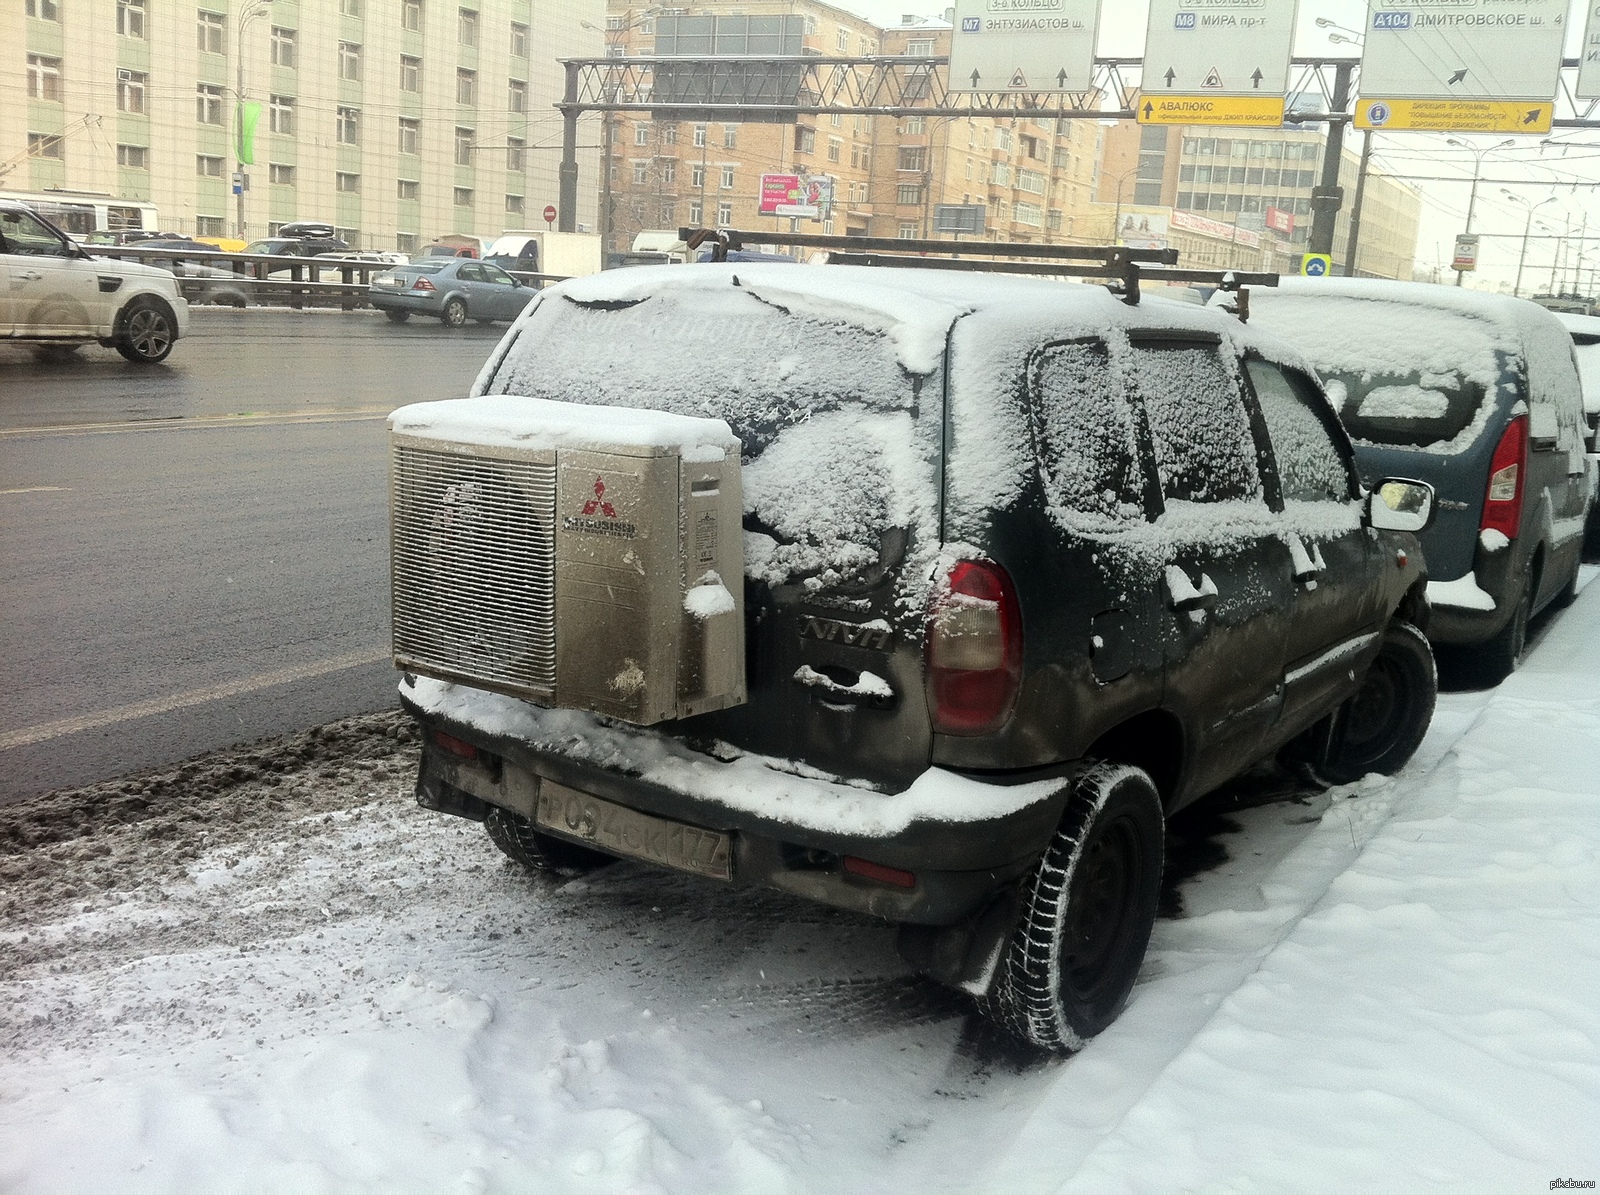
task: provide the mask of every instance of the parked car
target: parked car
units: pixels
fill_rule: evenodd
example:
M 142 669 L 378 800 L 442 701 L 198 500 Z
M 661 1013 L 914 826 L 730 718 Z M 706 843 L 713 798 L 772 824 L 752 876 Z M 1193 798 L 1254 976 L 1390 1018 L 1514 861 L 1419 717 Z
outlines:
M 372 305 L 384 311 L 391 323 L 403 323 L 414 314 L 436 317 L 448 327 L 460 327 L 470 318 L 482 324 L 515 319 L 535 292 L 494 265 L 470 259 L 438 256 L 419 260 L 372 277 L 367 295 Z
M 350 247 L 343 240 L 333 236 L 321 237 L 297 237 L 280 235 L 251 242 L 243 251 L 250 254 L 310 257 L 326 253 L 348 251 Z
M 1349 441 L 1303 357 L 1208 307 L 1150 301 L 1131 307 L 1103 289 L 942 271 L 753 264 L 644 267 L 570 280 L 540 292 L 485 367 L 471 399 L 408 406 L 391 415 L 394 649 L 403 702 L 424 731 L 417 797 L 424 806 L 480 821 L 507 856 L 532 869 L 569 875 L 625 855 L 736 885 L 763 885 L 900 924 L 899 947 L 921 972 L 974 993 L 992 1018 L 1039 1047 L 1072 1051 L 1115 1019 L 1136 978 L 1158 906 L 1165 817 L 1282 750 L 1343 781 L 1400 768 L 1422 740 L 1436 699 L 1419 532 L 1431 518 L 1432 489 L 1400 479 L 1361 489 Z
M 1600 453 L 1600 370 L 1600 316 L 1561 313 L 1557 316 L 1572 337 L 1583 394 L 1586 422 L 1590 488 L 1597 498 L 1591 506 L 1584 538 L 1586 554 L 1600 553 L 1600 459 L 1593 454 Z
M 1430 572 L 1431 640 L 1467 649 L 1495 681 L 1513 669 L 1525 646 L 1528 620 L 1546 606 L 1570 602 L 1576 591 L 1584 525 L 1591 499 L 1584 449 L 1584 405 L 1571 339 L 1556 316 L 1528 301 L 1450 287 L 1352 279 L 1297 279 L 1252 295 L 1251 324 L 1286 337 L 1314 361 L 1355 443 L 1358 464 L 1367 478 L 1397 473 L 1427 481 L 1438 489 L 1438 523 L 1422 538 Z
M 257 300 L 258 289 L 255 280 L 225 268 L 205 264 L 190 258 L 169 259 L 161 258 L 145 258 L 145 264 L 170 271 L 178 280 L 180 292 L 189 303 L 221 305 L 242 308 Z M 159 247 L 164 242 L 152 242 L 150 247 Z
M 129 361 L 151 365 L 164 360 L 188 327 L 188 307 L 171 272 L 142 264 L 93 257 L 47 220 L 19 202 L 0 200 L 0 273 L 6 276 L 0 287 L 0 338 L 58 349 L 92 342 L 114 348 Z

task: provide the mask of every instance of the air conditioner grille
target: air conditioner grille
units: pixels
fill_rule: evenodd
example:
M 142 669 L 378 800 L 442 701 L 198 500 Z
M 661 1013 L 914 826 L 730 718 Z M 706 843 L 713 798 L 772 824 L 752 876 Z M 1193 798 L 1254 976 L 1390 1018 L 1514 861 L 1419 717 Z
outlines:
M 539 697 L 553 697 L 555 685 L 555 465 L 488 458 L 396 445 L 393 456 L 391 542 L 393 640 L 396 662 L 414 669 Z

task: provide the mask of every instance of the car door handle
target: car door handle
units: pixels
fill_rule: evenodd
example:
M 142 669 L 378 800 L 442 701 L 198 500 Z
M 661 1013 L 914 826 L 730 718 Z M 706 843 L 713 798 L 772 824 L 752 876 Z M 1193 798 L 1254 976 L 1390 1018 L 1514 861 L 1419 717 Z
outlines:
M 20 280 L 33 281 L 40 280 L 44 277 L 42 273 L 31 271 L 24 271 L 13 276 Z
M 1296 535 L 1291 534 L 1287 538 L 1287 543 L 1290 550 L 1294 579 L 1310 588 L 1315 588 L 1317 583 L 1316 579 L 1327 567 L 1320 550 L 1320 545 L 1313 544 L 1312 550 L 1308 552 L 1302 540 Z
M 1191 580 L 1182 568 L 1170 564 L 1166 569 L 1166 581 L 1169 592 L 1169 607 L 1176 612 L 1186 612 L 1197 615 L 1214 607 L 1218 592 L 1210 577 L 1202 571 L 1198 584 Z

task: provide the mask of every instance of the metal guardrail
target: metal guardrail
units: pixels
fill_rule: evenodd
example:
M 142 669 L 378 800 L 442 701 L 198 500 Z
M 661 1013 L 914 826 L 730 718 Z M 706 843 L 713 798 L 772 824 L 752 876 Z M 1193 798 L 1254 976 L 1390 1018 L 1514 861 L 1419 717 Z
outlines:
M 315 300 L 333 300 L 344 311 L 364 306 L 372 276 L 401 267 L 402 263 L 384 263 L 342 257 L 252 254 L 172 248 L 142 244 L 125 245 L 86 245 L 82 247 L 93 256 L 121 260 L 195 265 L 230 271 L 234 278 L 179 276 L 180 289 L 197 290 L 234 281 L 248 287 L 258 302 L 267 301 L 296 308 L 319 305 Z M 536 287 L 565 280 L 567 276 L 524 271 L 506 271 L 519 280 Z

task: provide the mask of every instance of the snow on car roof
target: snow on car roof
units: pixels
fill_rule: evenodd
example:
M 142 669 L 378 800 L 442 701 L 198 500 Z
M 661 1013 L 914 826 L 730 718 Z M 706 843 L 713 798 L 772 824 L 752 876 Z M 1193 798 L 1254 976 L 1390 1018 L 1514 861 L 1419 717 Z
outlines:
M 705 263 L 696 265 L 642 266 L 569 280 L 546 291 L 585 304 L 637 301 L 667 292 L 718 291 L 733 284 L 760 298 L 809 317 L 833 319 L 886 334 L 895 346 L 901 365 L 913 374 L 928 374 L 938 365 L 951 324 L 967 313 L 1005 309 L 1059 318 L 1066 327 L 1089 328 L 1156 326 L 1217 332 L 1239 324 L 1214 312 L 1182 303 L 1127 305 L 1100 285 L 1075 284 L 1044 278 L 931 269 L 829 266 L 801 270 L 769 263 Z
M 1578 378 L 1572 359 L 1570 335 L 1555 315 L 1529 300 L 1435 284 L 1347 278 L 1284 278 L 1276 294 L 1265 290 L 1253 299 L 1254 318 L 1266 329 L 1278 332 L 1301 348 L 1321 370 L 1359 374 L 1457 373 L 1492 392 L 1500 378 L 1499 353 L 1525 356 L 1535 397 L 1560 403 L 1578 395 Z M 1408 308 L 1400 319 L 1388 304 Z M 1338 304 L 1339 315 L 1330 315 L 1330 304 Z

